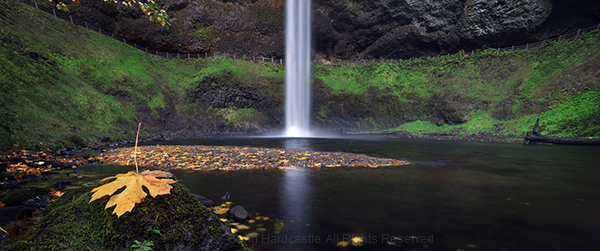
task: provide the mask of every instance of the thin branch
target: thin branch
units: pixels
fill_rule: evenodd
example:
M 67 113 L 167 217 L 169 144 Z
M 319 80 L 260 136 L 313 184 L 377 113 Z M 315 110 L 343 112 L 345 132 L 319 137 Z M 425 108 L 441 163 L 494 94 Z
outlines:
M 140 129 L 141 125 L 141 123 L 138 124 L 138 129 L 137 131 L 135 147 L 134 152 L 134 160 L 136 168 L 136 174 L 139 174 L 137 159 L 137 149 L 139 134 Z

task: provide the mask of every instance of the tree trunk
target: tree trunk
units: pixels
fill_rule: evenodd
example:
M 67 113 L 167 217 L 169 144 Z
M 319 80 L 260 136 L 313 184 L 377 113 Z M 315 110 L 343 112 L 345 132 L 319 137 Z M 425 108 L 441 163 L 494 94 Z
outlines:
M 527 135 L 524 139 L 526 144 L 547 143 L 557 144 L 578 145 L 600 145 L 600 139 L 589 139 L 571 138 L 553 137 L 549 136 L 545 136 L 539 133 L 539 117 L 535 124 L 531 135 Z

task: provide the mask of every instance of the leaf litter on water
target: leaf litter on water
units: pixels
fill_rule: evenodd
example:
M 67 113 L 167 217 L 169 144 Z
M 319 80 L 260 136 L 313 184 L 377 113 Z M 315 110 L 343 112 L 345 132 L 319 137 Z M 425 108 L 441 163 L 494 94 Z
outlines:
M 144 146 L 138 147 L 138 161 L 141 167 L 152 167 L 172 169 L 197 169 L 220 170 L 255 169 L 268 169 L 277 168 L 282 169 L 296 167 L 328 168 L 335 167 L 372 167 L 395 166 L 411 164 L 410 162 L 402 160 L 372 157 L 362 154 L 331 152 L 324 152 L 263 148 L 224 146 L 203 146 L 199 145 L 179 146 Z M 109 149 L 96 158 L 105 163 L 114 163 L 124 165 L 128 165 L 134 162 L 132 156 L 133 148 Z

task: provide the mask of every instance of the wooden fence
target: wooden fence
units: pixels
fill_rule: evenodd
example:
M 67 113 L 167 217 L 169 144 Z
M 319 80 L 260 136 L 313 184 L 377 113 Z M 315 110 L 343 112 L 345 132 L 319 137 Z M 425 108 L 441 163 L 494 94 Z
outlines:
M 24 2 L 40 10 L 44 11 L 64 20 L 71 24 L 80 26 L 110 37 L 134 47 L 149 54 L 164 57 L 174 57 L 182 59 L 195 59 L 211 57 L 226 57 L 248 61 L 258 62 L 284 63 L 284 59 L 276 59 L 271 57 L 257 56 L 250 56 L 215 52 L 193 53 L 167 52 L 161 52 L 140 46 L 135 43 L 128 41 L 124 38 L 118 35 L 104 31 L 100 28 L 87 22 L 74 17 L 68 13 L 62 11 L 45 2 L 38 3 L 34 0 L 31 2 Z M 553 41 L 559 42 L 563 40 L 577 38 L 584 33 L 600 29 L 600 23 L 599 25 L 568 32 L 556 37 L 533 43 L 528 43 L 524 45 L 514 46 L 495 49 L 497 54 L 504 51 L 524 50 L 528 50 L 546 45 L 548 42 Z M 380 59 L 358 60 L 338 60 L 334 62 L 322 60 L 314 60 L 313 64 L 336 65 L 354 65 L 375 63 L 409 61 L 411 62 L 416 59 L 411 58 L 409 59 Z M 429 56 L 424 60 L 439 58 L 447 55 L 438 55 L 433 57 Z M 477 51 L 473 50 L 468 54 L 472 55 Z M 447 54 L 449 57 L 451 54 Z

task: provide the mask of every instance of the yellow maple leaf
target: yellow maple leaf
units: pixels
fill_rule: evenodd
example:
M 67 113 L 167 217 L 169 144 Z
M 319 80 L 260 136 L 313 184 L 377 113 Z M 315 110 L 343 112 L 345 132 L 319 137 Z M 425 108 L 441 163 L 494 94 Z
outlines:
M 169 194 L 172 186 L 168 184 L 177 182 L 171 179 L 157 179 L 157 177 L 165 178 L 172 177 L 172 174 L 164 171 L 151 171 L 147 170 L 136 175 L 136 172 L 129 172 L 125 174 L 120 174 L 102 179 L 104 181 L 109 179 L 116 178 L 116 180 L 91 190 L 93 194 L 90 202 L 107 195 L 111 196 L 105 208 L 106 209 L 115 205 L 117 205 L 113 212 L 119 217 L 125 213 L 131 211 L 135 205 L 137 203 L 141 202 L 147 195 L 142 188 L 144 186 L 148 189 L 149 193 L 152 197 L 156 197 L 158 195 Z M 125 186 L 127 188 L 120 193 L 112 196 L 112 194 Z

